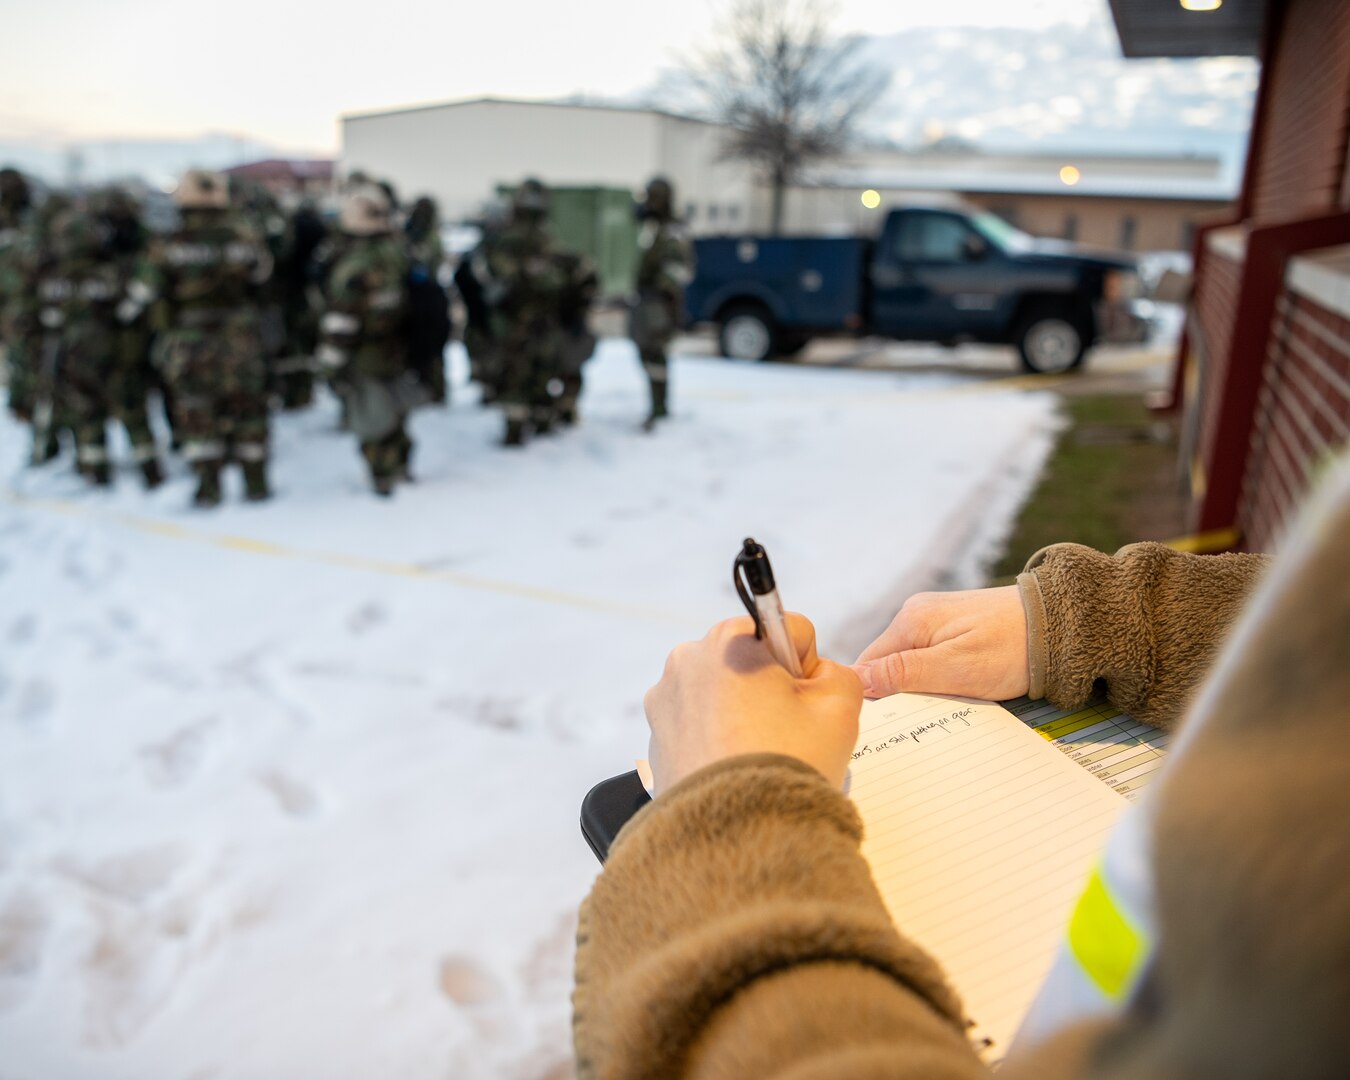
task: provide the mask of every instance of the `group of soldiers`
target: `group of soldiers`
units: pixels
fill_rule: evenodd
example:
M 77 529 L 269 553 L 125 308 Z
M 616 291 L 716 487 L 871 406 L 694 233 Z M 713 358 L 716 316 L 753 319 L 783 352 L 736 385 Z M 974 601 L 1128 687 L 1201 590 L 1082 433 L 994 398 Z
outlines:
M 454 278 L 467 312 L 464 340 L 474 378 L 483 385 L 483 400 L 502 406 L 505 445 L 520 446 L 531 433 L 540 434 L 576 423 L 583 367 L 597 343 L 588 326 L 588 312 L 597 289 L 597 272 L 586 258 L 561 248 L 549 228 L 549 190 L 539 180 L 526 179 L 514 192 L 506 220 L 485 222 L 480 244 L 459 266 Z M 636 342 L 651 391 L 651 408 L 644 425 L 649 430 L 668 413 L 667 347 L 682 320 L 684 287 L 693 276 L 692 250 L 674 213 L 674 191 L 668 179 L 653 178 L 636 208 L 641 223 L 639 265 L 630 315 L 630 333 Z
M 418 405 L 447 401 L 443 351 L 452 331 L 436 205 L 423 197 L 401 215 L 391 186 L 357 174 L 345 184 L 335 228 L 309 203 L 288 216 L 262 189 L 234 187 L 223 174 L 190 169 L 174 194 L 180 223 L 159 236 L 144 227 L 135 201 L 117 189 L 69 197 L 53 193 L 37 208 L 20 173 L 0 169 L 0 340 L 6 345 L 10 410 L 31 425 L 35 465 L 59 455 L 62 431 L 74 438 L 77 469 L 94 485 L 112 483 L 106 428 L 114 419 L 124 425 L 147 488 L 158 486 L 164 474 L 146 406 L 153 391 L 161 397 L 174 442 L 197 475 L 196 506 L 219 504 L 223 468 L 238 463 L 248 500 L 268 498 L 269 412 L 273 402 L 296 409 L 312 401 L 314 376 L 322 377 L 341 399 L 343 425 L 357 437 L 375 492 L 385 496 L 412 477 L 407 417 Z M 533 178 L 518 185 L 505 216 L 484 222 L 480 245 L 461 260 L 453 279 L 467 312 L 463 337 L 484 403 L 501 407 L 504 445 L 521 446 L 529 436 L 576 423 L 583 365 L 596 346 L 587 321 L 598 278 L 588 259 L 560 247 L 548 225 L 549 189 Z M 630 324 L 652 390 L 648 429 L 667 414 L 666 346 L 680 322 L 682 294 L 693 268 L 668 181 L 655 179 L 640 204 L 642 254 Z

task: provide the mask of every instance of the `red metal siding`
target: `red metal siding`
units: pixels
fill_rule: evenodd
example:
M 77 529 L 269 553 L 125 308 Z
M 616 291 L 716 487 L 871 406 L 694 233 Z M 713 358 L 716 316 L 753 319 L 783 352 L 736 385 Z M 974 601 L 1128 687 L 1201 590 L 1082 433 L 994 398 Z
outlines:
M 1211 249 L 1205 253 L 1202 272 L 1196 282 L 1193 317 L 1199 330 L 1198 338 L 1202 355 L 1199 392 L 1199 415 L 1195 441 L 1203 471 L 1209 474 L 1209 460 L 1222 394 L 1218 392 L 1228 377 L 1229 360 L 1244 265 L 1220 255 Z
M 1268 111 L 1261 146 L 1252 148 L 1256 155 L 1250 206 L 1252 219 L 1261 224 L 1331 211 L 1342 205 L 1348 143 L 1350 139 L 1350 3 L 1345 0 L 1292 0 L 1286 5 L 1275 57 L 1264 77 L 1270 81 Z
M 1350 321 L 1324 309 L 1307 298 L 1285 291 L 1280 295 L 1258 406 L 1238 517 L 1248 549 L 1271 551 L 1296 511 L 1321 463 L 1350 441 Z

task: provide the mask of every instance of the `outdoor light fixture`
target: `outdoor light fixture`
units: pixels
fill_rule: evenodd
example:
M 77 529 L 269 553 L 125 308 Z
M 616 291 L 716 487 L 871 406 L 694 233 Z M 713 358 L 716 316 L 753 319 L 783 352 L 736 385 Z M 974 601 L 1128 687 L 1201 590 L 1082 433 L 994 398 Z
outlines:
M 1180 6 L 1184 9 L 1189 11 L 1204 12 L 1213 11 L 1219 9 L 1222 5 L 1223 0 L 1179 0 Z
M 868 189 L 861 193 L 861 201 L 864 206 L 869 209 L 875 209 L 880 205 L 881 197 L 879 193 L 873 189 Z
M 1064 165 L 1059 172 L 1059 177 L 1064 184 L 1068 186 L 1073 186 L 1077 184 L 1081 178 L 1081 172 L 1077 167 L 1070 165 Z

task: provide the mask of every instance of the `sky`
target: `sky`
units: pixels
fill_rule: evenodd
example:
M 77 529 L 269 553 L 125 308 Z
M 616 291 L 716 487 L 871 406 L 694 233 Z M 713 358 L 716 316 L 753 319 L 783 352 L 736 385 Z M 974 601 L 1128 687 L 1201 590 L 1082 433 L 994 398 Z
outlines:
M 293 150 L 332 153 L 338 145 L 337 118 L 341 113 L 484 95 L 547 99 L 579 93 L 618 97 L 639 91 L 709 38 L 725 5 L 714 0 L 656 4 L 621 0 L 586 0 L 566 5 L 550 0 L 444 4 L 391 0 L 374 3 L 281 3 L 276 0 L 232 0 L 225 4 L 188 4 L 166 0 L 0 0 L 5 30 L 0 37 L 0 140 L 53 143 L 92 139 L 184 138 L 207 132 L 239 133 Z M 836 25 L 842 32 L 881 35 L 922 27 L 1005 27 L 1033 30 L 1063 24 L 1080 27 L 1109 20 L 1107 0 L 838 0 Z

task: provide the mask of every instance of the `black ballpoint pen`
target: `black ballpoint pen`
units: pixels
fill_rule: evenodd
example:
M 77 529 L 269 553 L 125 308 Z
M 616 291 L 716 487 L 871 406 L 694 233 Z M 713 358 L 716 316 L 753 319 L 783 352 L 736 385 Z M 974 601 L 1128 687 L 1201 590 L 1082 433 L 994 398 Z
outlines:
M 733 578 L 737 591 L 756 625 L 756 636 L 764 640 L 776 661 L 797 679 L 803 677 L 800 660 L 787 627 L 783 608 L 777 591 L 771 566 L 765 549 L 751 538 L 746 538 L 733 566 Z

